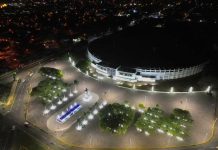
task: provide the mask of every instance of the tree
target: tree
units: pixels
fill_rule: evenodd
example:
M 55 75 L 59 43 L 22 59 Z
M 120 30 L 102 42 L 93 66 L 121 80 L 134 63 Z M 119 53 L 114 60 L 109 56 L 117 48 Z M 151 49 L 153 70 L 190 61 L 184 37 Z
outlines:
M 128 107 L 124 107 L 126 106 L 121 104 L 115 103 L 114 104 L 110 104 L 106 106 L 101 110 L 100 111 L 99 115 L 100 121 L 100 126 L 103 130 L 108 132 L 113 133 L 120 135 L 125 134 L 127 130 L 133 121 L 135 115 L 135 111 Z
M 55 68 L 45 67 L 41 67 L 39 71 L 39 73 L 41 73 L 42 75 L 53 76 L 51 77 L 62 78 L 63 76 L 63 72 L 60 70 Z
M 61 80 L 53 80 L 48 78 L 46 79 L 41 81 L 37 86 L 33 88 L 30 94 L 32 95 L 30 96 L 35 96 L 39 98 L 41 99 L 39 100 L 41 100 L 43 104 L 50 103 L 48 102 L 54 100 L 54 97 L 58 97 L 62 95 L 62 89 L 66 88 L 68 85 Z
M 91 63 L 89 60 L 80 60 L 76 65 L 76 67 L 80 69 L 82 72 L 86 73 L 87 69 L 88 70 Z

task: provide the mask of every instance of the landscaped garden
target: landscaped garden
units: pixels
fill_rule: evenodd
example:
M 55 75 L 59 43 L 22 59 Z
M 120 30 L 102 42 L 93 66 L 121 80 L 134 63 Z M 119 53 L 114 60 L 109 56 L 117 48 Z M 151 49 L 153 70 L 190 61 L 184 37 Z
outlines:
M 39 72 L 40 74 L 49 78 L 55 79 L 59 79 L 63 77 L 63 72 L 62 71 L 55 68 L 45 67 L 41 67 L 43 68 L 40 68 Z
M 173 110 L 172 114 L 169 115 L 169 116 L 165 114 L 163 110 L 162 110 L 157 106 L 153 108 L 148 108 L 138 119 L 135 124 L 137 131 L 142 132 L 144 132 L 147 136 L 151 134 L 160 133 L 164 134 L 164 133 L 170 136 L 173 136 L 182 141 L 184 137 L 188 135 L 188 133 L 193 121 L 191 116 L 189 112 L 185 110 L 179 109 L 177 108 Z
M 12 83 L 7 83 L 9 84 L 0 84 L 0 103 L 5 103 L 7 100 L 11 90 Z
M 44 77 L 46 77 L 44 80 L 40 81 L 38 85 L 32 89 L 31 94 L 31 96 L 35 96 L 41 100 L 43 104 L 47 104 L 52 102 L 54 100 L 61 96 L 63 93 L 64 91 L 65 93 L 69 85 L 65 83 L 61 80 L 58 80 L 50 78 L 50 76 L 54 77 L 58 77 L 59 78 L 63 76 L 63 75 L 62 71 L 58 70 L 54 68 L 42 67 L 39 71 L 42 75 L 43 73 L 42 77 L 44 74 L 49 75 Z
M 165 134 L 169 136 L 175 137 L 178 141 L 183 141 L 185 137 L 189 135 L 189 131 L 193 121 L 191 115 L 188 111 L 177 108 L 174 109 L 172 113 L 168 115 L 157 105 L 156 107 L 150 108 L 150 107 L 146 109 L 146 108 L 140 105 L 139 110 L 133 108 L 128 105 L 119 104 L 117 103 L 113 103 L 115 104 L 110 104 L 101 109 L 99 114 L 100 126 L 103 131 L 106 131 L 115 134 L 122 135 L 126 133 L 129 127 L 133 125 L 135 126 L 137 131 L 139 132 L 143 132 L 146 136 L 157 134 Z
M 79 60 L 77 64 L 76 63 L 76 67 L 80 69 L 82 72 L 86 73 L 86 71 L 89 71 L 89 67 L 91 63 L 89 60 L 85 59 L 86 60 Z
M 100 126 L 103 130 L 111 133 L 115 133 L 120 135 L 125 134 L 132 123 L 135 115 L 135 113 L 131 108 L 127 107 L 124 107 L 126 106 L 121 104 L 115 103 L 114 104 L 110 104 L 106 106 L 101 110 L 99 115 L 100 121 Z

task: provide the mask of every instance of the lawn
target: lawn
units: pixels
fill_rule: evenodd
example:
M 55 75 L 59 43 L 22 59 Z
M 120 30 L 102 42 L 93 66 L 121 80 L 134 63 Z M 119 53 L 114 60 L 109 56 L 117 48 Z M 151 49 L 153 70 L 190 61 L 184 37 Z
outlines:
M 12 83 L 7 83 L 9 84 L 0 84 L 0 102 L 4 103 L 5 102 L 6 102 L 10 93 L 11 89 Z

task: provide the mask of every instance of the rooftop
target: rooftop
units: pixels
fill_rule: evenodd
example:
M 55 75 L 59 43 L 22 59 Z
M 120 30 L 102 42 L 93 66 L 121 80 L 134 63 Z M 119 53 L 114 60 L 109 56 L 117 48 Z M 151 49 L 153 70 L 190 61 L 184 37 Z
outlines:
M 115 33 L 113 35 L 107 36 L 97 40 L 93 41 L 89 46 L 89 51 L 98 58 L 106 62 L 127 67 L 153 68 L 179 68 L 192 66 L 207 61 L 209 54 L 209 50 L 202 37 L 198 39 L 197 33 L 190 33 L 196 31 L 189 27 L 177 27 L 177 29 L 159 28 L 155 28 L 147 26 L 143 24 L 135 27 L 130 28 L 124 31 Z

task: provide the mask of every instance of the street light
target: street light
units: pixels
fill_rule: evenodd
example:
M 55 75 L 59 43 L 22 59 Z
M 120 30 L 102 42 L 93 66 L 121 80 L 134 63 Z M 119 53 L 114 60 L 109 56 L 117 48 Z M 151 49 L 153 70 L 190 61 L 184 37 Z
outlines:
M 71 98 L 73 95 L 73 93 L 71 91 L 69 95 Z
M 64 89 L 63 88 L 62 92 L 66 92 L 68 90 Z
M 93 112 L 94 116 L 95 115 L 99 112 L 98 111 L 96 108 Z
M 135 89 L 135 84 L 133 84 L 133 89 Z
M 87 72 L 86 70 L 86 75 L 89 76 L 88 70 Z
M 183 141 L 183 138 L 178 136 L 176 136 L 176 139 L 180 141 Z
M 60 99 L 57 104 L 60 105 L 63 103 Z
M 211 89 L 211 85 L 210 87 L 209 85 L 205 91 L 206 93 L 210 93 Z
M 102 109 L 103 107 L 102 103 L 100 106 L 99 104 L 99 109 Z
M 82 123 L 82 125 L 87 125 L 88 123 L 88 121 L 87 120 L 83 120 Z
M 151 89 L 152 92 L 154 92 L 154 86 L 152 86 Z
M 68 98 L 64 96 L 64 98 L 62 99 L 64 102 L 68 100 Z
M 194 92 L 193 91 L 193 87 L 190 87 L 188 91 L 190 93 Z
M 72 65 L 73 66 L 75 66 L 75 62 L 73 60 Z
M 106 104 L 107 106 L 107 101 L 105 99 L 102 104 L 105 106 Z
M 133 110 L 137 109 L 133 106 L 130 108 Z
M 46 109 L 43 111 L 43 115 L 45 115 L 49 113 L 50 111 L 47 109 Z
M 163 133 L 165 132 L 161 129 L 157 129 L 157 130 L 159 133 Z
M 91 114 L 89 114 L 88 119 L 91 120 L 95 117 Z
M 82 130 L 82 126 L 80 125 L 79 124 L 76 128 L 76 130 L 81 131 Z
M 71 56 L 70 58 L 69 56 L 69 62 L 73 61 L 72 60 Z
M 72 92 L 76 94 L 77 93 L 79 92 L 75 89 L 75 90 Z
M 170 89 L 170 93 L 173 93 L 174 91 L 174 87 L 171 87 Z
M 51 110 L 55 110 L 56 108 L 56 106 L 52 104 L 52 106 L 50 108 Z
M 144 132 L 147 137 L 148 135 L 149 137 L 150 133 L 146 131 Z

